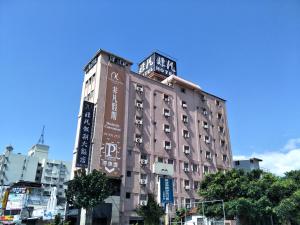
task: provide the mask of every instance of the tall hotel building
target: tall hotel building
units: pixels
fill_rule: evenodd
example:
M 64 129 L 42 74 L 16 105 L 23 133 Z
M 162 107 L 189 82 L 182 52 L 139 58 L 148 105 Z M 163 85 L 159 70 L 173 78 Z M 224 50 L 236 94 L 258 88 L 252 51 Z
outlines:
M 147 204 L 147 193 L 153 193 L 160 204 L 168 203 L 180 207 L 187 207 L 194 202 L 200 199 L 197 193 L 200 181 L 209 173 L 226 170 L 232 168 L 232 157 L 226 111 L 225 100 L 202 90 L 198 85 L 177 76 L 176 62 L 158 53 L 154 53 L 139 64 L 138 73 L 131 71 L 131 62 L 123 58 L 100 49 L 84 69 L 84 74 L 77 133 L 73 158 L 73 172 L 83 166 L 90 170 L 95 169 L 103 171 L 110 177 L 114 178 L 116 185 L 120 185 L 120 192 L 113 196 L 111 218 L 111 224 L 133 224 L 139 219 L 134 209 L 140 204 Z M 166 190 L 161 190 L 169 185 Z

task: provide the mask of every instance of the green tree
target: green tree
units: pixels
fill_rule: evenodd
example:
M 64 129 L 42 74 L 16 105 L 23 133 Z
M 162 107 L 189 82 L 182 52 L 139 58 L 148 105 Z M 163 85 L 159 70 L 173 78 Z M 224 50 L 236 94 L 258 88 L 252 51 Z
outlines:
M 74 179 L 69 181 L 68 186 L 66 193 L 67 202 L 75 207 L 82 208 L 86 209 L 86 224 L 88 225 L 92 223 L 92 211 L 95 206 L 101 203 L 103 203 L 106 198 L 110 196 L 112 188 L 106 175 L 107 174 L 94 170 L 90 174 L 86 174 L 85 169 L 83 169 L 76 173 Z
M 144 224 L 147 225 L 158 225 L 161 217 L 164 215 L 164 209 L 158 205 L 154 198 L 155 197 L 151 194 L 149 194 L 148 197 L 147 205 L 143 206 L 139 206 L 136 210 L 138 215 L 142 216 L 144 219 Z

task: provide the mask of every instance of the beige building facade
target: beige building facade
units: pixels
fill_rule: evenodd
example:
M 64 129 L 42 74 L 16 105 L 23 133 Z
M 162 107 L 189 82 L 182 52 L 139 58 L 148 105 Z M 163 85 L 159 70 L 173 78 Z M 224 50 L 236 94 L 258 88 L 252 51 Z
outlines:
M 111 224 L 130 224 L 139 218 L 134 211 L 138 205 L 147 203 L 147 194 L 152 192 L 160 203 L 160 177 L 167 177 L 172 178 L 173 182 L 174 205 L 178 207 L 188 207 L 200 198 L 197 193 L 200 181 L 204 178 L 206 174 L 229 169 L 232 165 L 232 158 L 225 100 L 204 91 L 198 85 L 183 79 L 176 75 L 175 67 L 169 62 L 167 58 L 163 58 L 166 70 L 171 69 L 166 73 L 156 68 L 145 73 L 145 67 L 153 65 L 154 61 L 149 58 L 139 65 L 139 73 L 131 72 L 131 62 L 123 58 L 100 49 L 84 70 L 85 72 L 82 90 L 81 103 L 72 167 L 73 175 L 78 167 L 80 146 L 78 146 L 79 140 L 82 136 L 82 109 L 84 101 L 94 103 L 93 126 L 88 158 L 82 158 L 82 162 L 87 159 L 89 169 L 99 169 L 111 176 L 120 180 L 120 195 L 114 197 L 119 211 L 119 218 Z

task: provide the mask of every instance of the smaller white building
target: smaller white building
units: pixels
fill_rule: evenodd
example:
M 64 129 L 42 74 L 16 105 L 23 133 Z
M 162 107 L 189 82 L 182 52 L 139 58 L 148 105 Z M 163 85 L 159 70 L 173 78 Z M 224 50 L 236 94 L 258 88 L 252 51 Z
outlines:
M 249 172 L 256 169 L 260 169 L 260 165 L 258 164 L 263 160 L 256 158 L 249 158 L 251 159 L 241 160 L 234 160 L 233 165 L 233 166 L 235 169 L 239 169 L 243 170 L 247 172 Z

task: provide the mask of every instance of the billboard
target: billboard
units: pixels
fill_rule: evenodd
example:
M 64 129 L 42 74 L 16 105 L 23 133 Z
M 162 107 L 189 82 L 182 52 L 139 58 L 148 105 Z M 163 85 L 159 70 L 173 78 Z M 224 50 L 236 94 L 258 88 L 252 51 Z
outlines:
M 165 207 L 166 204 L 170 203 L 174 203 L 173 186 L 173 179 L 171 178 L 160 177 L 160 203 Z
M 93 169 L 101 170 L 111 177 L 120 177 L 122 173 L 122 163 L 123 141 L 124 127 L 125 107 L 125 103 L 126 77 L 125 68 L 116 64 L 110 63 L 107 67 L 107 79 L 106 90 L 105 103 L 104 116 L 102 137 L 102 141 L 99 151 L 93 151 L 98 155 L 100 151 L 100 156 L 99 161 L 93 161 L 92 168 Z
M 92 103 L 84 100 L 82 108 L 81 121 L 77 150 L 76 167 L 88 167 L 89 156 L 90 152 L 90 148 L 92 136 L 92 124 L 93 122 L 94 104 Z
M 176 62 L 158 53 L 155 52 L 139 64 L 139 74 L 146 76 L 150 74 L 152 72 L 156 72 L 165 76 L 176 75 L 177 75 L 177 71 Z
M 22 209 L 25 203 L 26 195 L 26 188 L 12 188 L 9 192 L 8 199 L 6 205 L 6 210 L 15 210 Z

